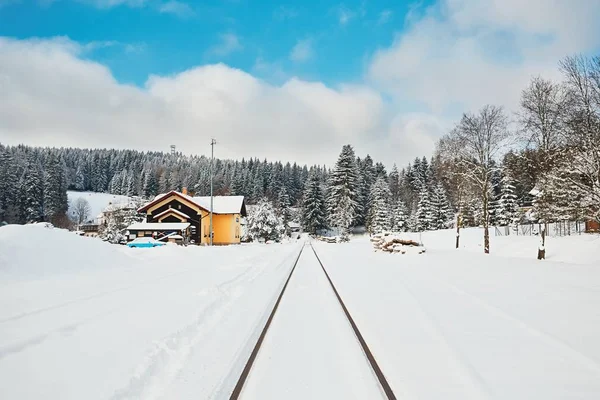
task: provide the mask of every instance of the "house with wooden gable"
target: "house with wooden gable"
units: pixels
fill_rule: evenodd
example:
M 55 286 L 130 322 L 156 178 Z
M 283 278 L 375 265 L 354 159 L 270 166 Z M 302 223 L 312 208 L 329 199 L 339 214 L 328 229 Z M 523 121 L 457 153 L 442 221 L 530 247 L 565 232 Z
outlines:
M 190 196 L 185 188 L 181 192 L 173 191 L 156 196 L 154 200 L 143 206 L 137 211 L 146 215 L 146 221 L 134 224 L 128 228 L 131 240 L 137 237 L 154 237 L 158 239 L 165 236 L 180 236 L 187 242 L 198 244 L 210 244 L 209 230 L 210 224 L 210 204 L 211 198 L 207 196 Z M 246 208 L 243 196 L 213 196 L 213 244 L 217 245 L 238 244 L 241 238 L 241 218 L 246 216 Z

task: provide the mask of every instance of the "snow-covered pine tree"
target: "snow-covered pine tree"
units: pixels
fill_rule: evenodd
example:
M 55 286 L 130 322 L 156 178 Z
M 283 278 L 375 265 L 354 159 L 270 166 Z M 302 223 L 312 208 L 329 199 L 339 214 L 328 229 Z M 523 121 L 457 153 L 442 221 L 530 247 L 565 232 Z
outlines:
M 441 184 L 437 184 L 434 188 L 431 194 L 431 206 L 432 214 L 431 229 L 437 230 L 440 229 L 445 229 L 449 227 L 453 218 L 453 214 L 445 190 Z
M 417 205 L 416 218 L 416 227 L 418 231 L 424 231 L 428 230 L 432 228 L 432 222 L 433 216 L 430 198 L 430 194 L 426 186 L 423 186 L 419 194 L 419 200 Z
M 288 237 L 292 236 L 291 235 L 291 231 L 290 224 L 292 217 L 290 208 L 291 204 L 289 196 L 286 188 L 284 184 L 280 189 L 277 201 L 277 214 L 279 217 L 283 227 L 283 234 Z
M 68 207 L 66 195 L 66 190 L 64 182 L 64 173 L 60 162 L 54 154 L 51 154 L 47 159 L 45 165 L 43 192 L 44 220 L 54 222 L 56 218 L 66 213 Z
M 396 164 L 394 164 L 390 173 L 388 177 L 389 184 L 392 200 L 395 204 L 398 200 L 400 195 L 400 175 Z
M 328 212 L 330 220 L 330 226 L 336 228 L 342 239 L 347 239 L 349 235 L 349 231 L 356 219 L 359 208 L 358 197 L 358 174 L 355 154 L 351 145 L 344 145 L 330 177 L 328 192 Z
M 158 183 L 158 192 L 161 193 L 166 193 L 170 191 L 170 187 L 171 187 L 169 180 L 169 175 L 166 169 L 161 172 Z
M 142 191 L 143 189 L 143 194 L 145 198 L 152 198 L 157 195 L 158 187 L 158 183 L 155 175 L 153 170 L 147 169 L 144 175 L 143 186 Z
M 28 159 L 27 165 L 20 182 L 20 200 L 21 220 L 24 222 L 38 222 L 43 220 L 43 182 L 42 169 L 39 161 L 31 154 Z
M 255 241 L 262 240 L 266 241 L 271 240 L 276 241 L 280 240 L 284 229 L 281 221 L 276 214 L 271 202 L 267 199 L 263 197 L 257 204 L 248 218 L 248 225 L 247 234 L 249 238 Z
M 313 235 L 315 235 L 319 229 L 324 228 L 326 224 L 325 211 L 325 201 L 318 174 L 316 172 L 312 172 L 307 181 L 302 204 L 302 225 L 304 230 Z
M 372 233 L 379 233 L 390 230 L 392 221 L 390 207 L 391 194 L 387 180 L 382 176 L 377 179 L 370 192 L 370 206 L 369 231 Z
M 79 164 L 77 167 L 74 186 L 76 191 L 81 191 L 85 190 L 85 180 L 84 169 L 83 165 Z
M 398 199 L 395 204 L 393 208 L 391 216 L 392 224 L 391 229 L 395 232 L 405 232 L 408 228 L 407 220 L 408 218 L 408 212 L 406 206 L 402 200 Z
M 354 223 L 357 225 L 367 225 L 370 214 L 369 205 L 370 207 L 370 194 L 371 188 L 375 181 L 376 175 L 376 170 L 372 158 L 368 154 L 363 160 L 357 158 L 358 177 L 357 182 L 357 200 L 358 206 L 356 210 L 357 214 Z
M 501 193 L 495 212 L 496 222 L 501 226 L 506 226 L 515 225 L 520 218 L 519 206 L 517 201 L 517 197 L 515 194 L 515 186 L 513 185 L 510 177 L 506 175 L 501 179 Z

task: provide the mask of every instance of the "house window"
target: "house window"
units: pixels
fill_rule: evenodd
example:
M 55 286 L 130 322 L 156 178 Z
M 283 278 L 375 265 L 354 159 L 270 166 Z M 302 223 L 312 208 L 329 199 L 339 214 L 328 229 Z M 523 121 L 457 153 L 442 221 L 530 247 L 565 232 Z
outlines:
M 239 223 L 239 217 L 236 217 L 236 223 Z
M 181 210 L 181 204 L 178 204 L 178 209 Z

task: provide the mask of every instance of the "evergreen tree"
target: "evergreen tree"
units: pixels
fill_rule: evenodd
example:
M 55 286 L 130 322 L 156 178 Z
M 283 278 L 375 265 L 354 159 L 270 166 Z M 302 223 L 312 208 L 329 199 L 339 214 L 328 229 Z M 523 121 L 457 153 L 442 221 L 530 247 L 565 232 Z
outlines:
M 445 229 L 449 227 L 453 219 L 453 215 L 445 190 L 441 184 L 437 184 L 434 189 L 431 195 L 431 206 L 432 214 L 431 229 L 437 230 L 438 229 Z
M 158 189 L 158 183 L 155 175 L 152 170 L 149 169 L 145 171 L 142 191 L 145 198 L 151 198 L 157 195 Z
M 408 226 L 407 222 L 408 216 L 407 208 L 402 200 L 398 200 L 395 205 L 392 211 L 392 231 L 397 232 L 402 232 L 407 230 Z
M 325 209 L 325 202 L 323 193 L 317 173 L 313 172 L 309 176 L 304 193 L 302 213 L 302 221 L 303 229 L 313 235 L 317 234 L 317 230 L 324 228 L 326 226 Z
M 76 191 L 84 191 L 85 189 L 85 181 L 84 168 L 80 165 L 79 164 L 76 171 L 74 187 Z
M 349 145 L 345 145 L 331 174 L 329 185 L 328 212 L 331 226 L 337 228 L 340 235 L 343 239 L 347 239 L 349 234 L 349 230 L 355 221 L 359 210 L 358 196 L 358 174 L 355 155 L 353 148 Z
M 430 193 L 425 185 L 421 190 L 419 194 L 419 199 L 417 207 L 416 218 L 416 227 L 418 231 L 424 231 L 432 229 L 433 215 L 430 198 Z
M 22 221 L 27 222 L 37 222 L 43 220 L 43 186 L 42 168 L 38 160 L 31 155 L 28 160 L 27 166 L 21 179 L 20 184 L 20 191 L 21 195 L 20 202 Z
M 282 185 L 277 201 L 277 214 L 281 221 L 283 228 L 283 234 L 288 237 L 292 236 L 291 235 L 291 230 L 290 226 L 291 218 L 291 212 L 290 208 L 291 204 L 286 187 Z
M 515 188 L 511 180 L 508 176 L 504 176 L 501 181 L 501 194 L 497 204 L 496 213 L 496 217 L 497 223 L 501 226 L 513 225 L 518 222 L 520 214 L 516 196 L 514 192 Z
M 59 160 L 52 153 L 46 161 L 44 178 L 43 193 L 43 212 L 45 220 L 53 221 L 58 217 L 66 213 L 68 206 L 66 196 L 66 188 L 64 182 L 64 174 Z
M 391 195 L 387 181 L 382 175 L 376 181 L 371 190 L 370 196 L 371 200 L 370 205 L 370 211 L 371 213 L 369 221 L 370 221 L 369 229 L 371 233 L 379 233 L 390 230 L 392 220 L 390 210 L 390 203 Z
M 248 217 L 248 226 L 247 234 L 250 239 L 257 241 L 261 239 L 265 241 L 271 240 L 276 241 L 280 240 L 284 229 L 281 220 L 278 218 L 272 205 L 266 198 L 259 201 L 255 208 Z
M 394 203 L 398 201 L 400 194 L 400 177 L 396 164 L 394 164 L 388 178 L 390 191 L 391 192 L 392 200 Z

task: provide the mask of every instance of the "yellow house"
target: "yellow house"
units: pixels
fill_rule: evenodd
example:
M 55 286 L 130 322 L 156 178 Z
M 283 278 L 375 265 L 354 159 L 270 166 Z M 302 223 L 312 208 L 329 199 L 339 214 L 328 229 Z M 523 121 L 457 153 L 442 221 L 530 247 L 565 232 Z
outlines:
M 190 240 L 197 244 L 207 244 L 211 241 L 209 236 L 210 216 L 210 196 L 189 196 L 185 187 L 182 192 L 172 191 L 158 196 L 151 202 L 142 207 L 137 211 L 146 214 L 146 223 L 155 230 L 163 223 L 189 223 L 188 235 Z M 241 235 L 241 217 L 246 216 L 246 208 L 243 196 L 213 196 L 213 244 L 219 245 L 234 244 L 240 243 Z M 160 232 L 167 233 L 169 229 Z

